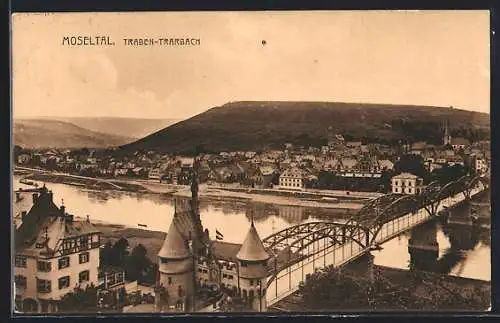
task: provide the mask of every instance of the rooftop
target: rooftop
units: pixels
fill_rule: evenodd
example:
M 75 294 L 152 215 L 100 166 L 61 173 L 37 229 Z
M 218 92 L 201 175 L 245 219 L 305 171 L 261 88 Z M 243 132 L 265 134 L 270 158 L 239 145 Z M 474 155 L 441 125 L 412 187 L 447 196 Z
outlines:
M 186 240 L 179 231 L 178 226 L 174 219 L 171 224 L 163 245 L 158 255 L 159 257 L 171 259 L 184 259 L 190 257 L 191 254 Z
M 252 221 L 251 226 L 243 243 L 239 251 L 235 257 L 240 260 L 253 261 L 264 261 L 269 259 L 269 255 L 266 251 L 260 238 Z
M 242 246 L 241 244 L 231 243 L 219 241 L 213 241 L 212 246 L 214 254 L 217 259 L 227 261 L 236 261 L 236 256 L 241 248 Z
M 400 179 L 415 179 L 419 177 L 415 175 L 407 172 L 404 172 L 394 176 L 393 178 Z
M 66 213 L 64 207 L 59 208 L 53 202 L 53 193 L 44 187 L 32 194 L 31 200 L 33 204 L 22 220 L 15 234 L 16 249 L 25 252 L 38 254 L 43 251 L 54 251 L 61 239 L 80 236 L 84 234 L 95 233 L 100 232 L 88 221 L 74 221 L 73 216 Z
M 470 143 L 471 142 L 467 139 L 462 137 L 451 138 L 451 144 L 454 145 L 469 145 Z
M 284 171 L 281 175 L 281 177 L 288 177 L 299 178 L 303 178 L 307 175 L 305 171 L 299 168 L 295 167 L 291 167 Z

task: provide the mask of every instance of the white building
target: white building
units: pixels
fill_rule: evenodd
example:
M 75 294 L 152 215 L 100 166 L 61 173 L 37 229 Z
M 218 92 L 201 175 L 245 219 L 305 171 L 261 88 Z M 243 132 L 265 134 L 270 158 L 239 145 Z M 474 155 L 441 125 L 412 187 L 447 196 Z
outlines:
M 484 174 L 489 169 L 487 161 L 483 158 L 475 158 L 474 167 L 477 173 L 478 172 L 480 174 Z
M 291 167 L 282 173 L 279 178 L 279 189 L 305 190 L 305 183 L 307 179 L 306 173 L 302 169 L 295 167 Z
M 415 175 L 408 173 L 402 173 L 391 178 L 392 193 L 401 194 L 409 194 L 411 195 L 420 194 L 424 188 L 423 183 L 423 179 Z
M 59 209 L 53 202 L 53 193 L 44 187 L 36 192 L 32 191 L 32 207 L 27 211 L 21 211 L 22 217 L 21 222 L 15 231 L 15 261 L 14 265 L 15 285 L 15 297 L 16 307 L 23 312 L 56 312 L 58 308 L 58 302 L 62 296 L 72 291 L 77 286 L 84 288 L 90 284 L 98 285 L 100 234 L 89 221 L 74 221 L 72 215 L 66 213 L 63 205 Z M 14 209 L 14 214 L 18 213 Z

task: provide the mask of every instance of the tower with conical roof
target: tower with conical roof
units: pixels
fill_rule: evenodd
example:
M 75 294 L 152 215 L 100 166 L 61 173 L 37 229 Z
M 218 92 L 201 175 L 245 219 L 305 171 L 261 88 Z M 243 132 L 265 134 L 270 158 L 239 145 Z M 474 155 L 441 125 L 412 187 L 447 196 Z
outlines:
M 251 226 L 241 247 L 236 256 L 238 263 L 238 283 L 240 295 L 250 303 L 251 310 L 261 312 L 266 311 L 266 294 L 267 262 L 270 257 L 266 251 L 254 225 L 253 218 L 252 219 Z
M 165 241 L 158 255 L 159 261 L 159 285 L 165 288 L 167 294 L 168 306 L 174 305 L 178 309 L 188 310 L 189 306 L 187 304 L 191 302 L 194 291 L 194 274 L 195 262 L 187 240 L 182 235 L 178 228 L 175 220 L 173 220 L 168 231 Z

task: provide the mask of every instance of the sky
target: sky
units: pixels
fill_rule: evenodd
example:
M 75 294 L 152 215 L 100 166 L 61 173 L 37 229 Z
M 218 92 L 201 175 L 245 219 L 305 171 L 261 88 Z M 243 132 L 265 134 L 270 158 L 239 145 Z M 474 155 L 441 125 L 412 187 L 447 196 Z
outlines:
M 102 116 L 156 118 L 186 118 L 231 101 L 252 100 L 323 101 L 405 104 L 443 106 L 490 113 L 490 76 L 489 11 L 351 11 L 336 12 L 318 11 L 314 12 L 283 12 L 95 13 L 15 14 L 12 18 L 12 51 L 13 117 L 97 117 Z M 200 45 L 191 47 L 151 46 L 133 47 L 124 45 L 123 38 L 145 38 L 187 37 L 200 39 Z M 63 36 L 109 36 L 116 46 L 96 46 L 90 47 L 61 45 Z

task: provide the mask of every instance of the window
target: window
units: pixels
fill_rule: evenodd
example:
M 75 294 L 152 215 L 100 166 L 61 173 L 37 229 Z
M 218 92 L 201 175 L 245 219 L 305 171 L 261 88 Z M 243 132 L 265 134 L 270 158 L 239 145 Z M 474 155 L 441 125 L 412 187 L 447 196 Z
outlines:
M 106 278 L 108 286 L 111 286 L 115 284 L 116 283 L 115 274 L 113 273 L 111 273 L 107 275 Z
M 59 288 L 59 289 L 63 289 L 69 287 L 70 283 L 70 276 L 66 276 L 59 278 L 58 282 Z
M 253 280 L 250 280 L 250 286 L 253 286 Z
M 37 267 L 38 271 L 43 272 L 50 272 L 51 270 L 51 262 L 47 261 L 38 261 L 37 263 Z
M 227 274 L 223 274 L 222 276 L 223 278 L 227 278 Z
M 84 253 L 79 254 L 79 262 L 80 264 L 89 262 L 89 254 L 88 252 L 84 252 Z
M 89 280 L 89 272 L 90 271 L 86 270 L 79 273 L 79 283 L 85 282 Z
M 63 269 L 69 267 L 70 265 L 70 258 L 66 256 L 59 259 L 58 264 L 59 269 Z
M 228 279 L 230 280 L 233 280 L 233 275 L 228 275 Z
M 15 267 L 22 268 L 26 268 L 27 266 L 27 257 L 25 256 L 20 255 L 16 255 L 15 258 Z
M 168 277 L 168 283 L 169 285 L 172 284 L 172 278 L 170 277 Z
M 51 291 L 51 281 L 47 280 L 37 279 L 37 292 L 42 293 L 50 293 Z
M 88 249 L 89 240 L 88 237 L 81 237 L 79 241 L 80 243 L 80 247 L 79 245 L 80 250 L 84 249 Z
M 63 243 L 63 250 L 68 251 L 72 249 L 73 247 L 73 241 L 71 240 L 65 240 Z
M 16 287 L 20 287 L 22 288 L 26 287 L 27 282 L 27 278 L 24 276 L 20 275 L 16 275 L 15 277 L 15 281 Z
M 116 274 L 116 283 L 120 283 L 124 281 L 124 274 L 121 272 L 120 272 Z

